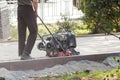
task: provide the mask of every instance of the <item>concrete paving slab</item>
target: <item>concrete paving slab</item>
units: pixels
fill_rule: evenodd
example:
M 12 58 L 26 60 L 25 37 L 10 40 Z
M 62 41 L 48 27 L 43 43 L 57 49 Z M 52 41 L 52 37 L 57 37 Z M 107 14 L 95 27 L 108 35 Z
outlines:
M 76 39 L 77 43 L 77 47 L 75 49 L 80 52 L 80 55 L 100 54 L 107 53 L 119 53 L 120 51 L 120 40 L 117 38 L 113 36 L 109 35 L 110 36 L 93 36 L 81 37 L 77 37 Z M 17 59 L 21 59 L 18 56 L 18 42 L 16 41 L 12 41 L 14 42 L 1 42 L 0 45 L 0 53 L 1 59 L 0 57 L 0 62 L 3 61 L 9 61 Z M 32 52 L 31 56 L 34 58 L 40 58 L 45 57 L 46 53 L 45 51 L 41 51 L 37 49 L 37 46 L 40 41 L 41 40 L 37 40 L 33 49 Z

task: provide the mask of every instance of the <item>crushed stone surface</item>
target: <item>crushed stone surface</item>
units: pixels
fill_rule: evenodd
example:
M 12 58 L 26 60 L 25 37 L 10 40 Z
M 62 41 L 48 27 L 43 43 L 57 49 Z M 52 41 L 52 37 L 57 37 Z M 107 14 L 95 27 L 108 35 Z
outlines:
M 34 75 L 38 75 L 42 77 L 42 76 L 53 75 L 60 75 L 65 73 L 72 74 L 70 73 L 75 73 L 77 71 L 81 71 L 81 72 L 86 70 L 95 71 L 104 71 L 112 69 L 120 65 L 119 63 L 118 65 L 118 62 L 112 59 L 114 57 L 113 56 L 106 58 L 103 62 L 99 63 L 99 62 L 84 60 L 78 61 L 71 61 L 63 65 L 61 65 L 59 64 L 54 66 L 50 68 L 46 68 L 42 70 L 34 71 L 35 70 L 21 71 L 10 71 L 4 68 L 1 68 L 0 71 L 0 77 L 4 77 L 5 79 L 6 80 L 18 80 L 22 79 L 24 80 L 28 80 L 28 78 L 34 76 Z M 115 58 L 120 60 L 120 57 L 118 56 L 114 56 Z

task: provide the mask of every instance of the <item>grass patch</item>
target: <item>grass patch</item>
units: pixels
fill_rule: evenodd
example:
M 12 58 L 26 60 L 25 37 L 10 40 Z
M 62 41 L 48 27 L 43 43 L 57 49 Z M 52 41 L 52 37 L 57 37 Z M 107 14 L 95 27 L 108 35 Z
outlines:
M 114 70 L 103 71 L 91 72 L 88 70 L 81 72 L 77 71 L 76 73 L 70 74 L 65 73 L 59 76 L 55 76 L 49 75 L 45 77 L 41 77 L 37 76 L 36 79 L 39 80 L 120 80 L 120 69 L 112 69 Z M 35 79 L 35 77 L 31 77 L 34 79 Z
M 70 23 L 73 25 L 71 25 L 71 29 L 75 35 L 88 34 L 91 32 L 88 28 L 87 30 L 86 24 L 85 26 L 81 21 L 75 21 Z M 17 40 L 18 40 L 18 27 L 16 26 L 11 26 L 10 29 L 10 35 L 12 39 Z M 46 24 L 50 31 L 53 33 L 57 32 L 59 29 L 61 27 L 56 24 L 58 23 L 52 23 L 50 24 Z M 45 27 L 41 24 L 38 24 L 38 31 L 40 35 L 44 35 L 49 34 L 49 33 Z M 28 37 L 28 33 L 29 33 L 27 29 L 27 35 Z
M 104 71 L 90 72 L 82 71 L 84 72 L 79 72 L 79 71 L 75 73 L 71 74 L 64 73 L 64 74 L 57 76 L 53 76 L 49 74 L 48 76 L 44 77 L 40 77 L 39 75 L 32 77 L 30 77 L 30 79 L 37 80 L 120 80 L 120 68 L 119 70 L 117 69 L 112 69 L 114 70 Z
M 10 26 L 10 36 L 12 39 L 13 40 L 17 40 L 18 38 L 18 30 L 17 26 Z

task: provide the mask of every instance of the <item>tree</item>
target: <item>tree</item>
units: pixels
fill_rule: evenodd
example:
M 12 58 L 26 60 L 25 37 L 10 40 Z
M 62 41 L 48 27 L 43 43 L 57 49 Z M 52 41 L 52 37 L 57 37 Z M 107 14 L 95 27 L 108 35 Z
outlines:
M 107 32 L 113 31 L 117 32 L 120 31 L 120 0 L 77 0 L 77 2 L 80 2 L 80 6 L 78 6 L 78 9 L 82 10 L 82 11 L 85 15 L 83 19 L 86 25 L 87 23 L 88 27 L 89 28 L 92 30 L 92 33 L 96 33 L 103 32 L 105 30 L 109 31 Z

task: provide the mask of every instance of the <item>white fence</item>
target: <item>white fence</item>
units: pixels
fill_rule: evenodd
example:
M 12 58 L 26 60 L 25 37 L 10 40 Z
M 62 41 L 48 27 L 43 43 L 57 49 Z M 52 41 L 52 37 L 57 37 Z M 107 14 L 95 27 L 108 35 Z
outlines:
M 41 0 L 38 6 L 38 15 L 44 20 L 42 21 L 50 23 L 52 22 L 56 22 L 60 20 L 61 20 L 61 16 L 63 15 L 67 15 L 69 18 L 74 19 L 79 18 L 84 15 L 82 13 L 82 12 L 77 10 L 77 9 L 78 8 L 74 7 L 73 2 L 73 0 L 45 0 L 47 1 Z M 11 24 L 16 24 L 17 20 L 17 4 L 16 2 L 13 4 L 9 4 L 8 7 L 9 5 L 10 15 L 10 20 Z
M 17 0 L 6 0 L 8 4 L 13 4 L 17 3 Z

